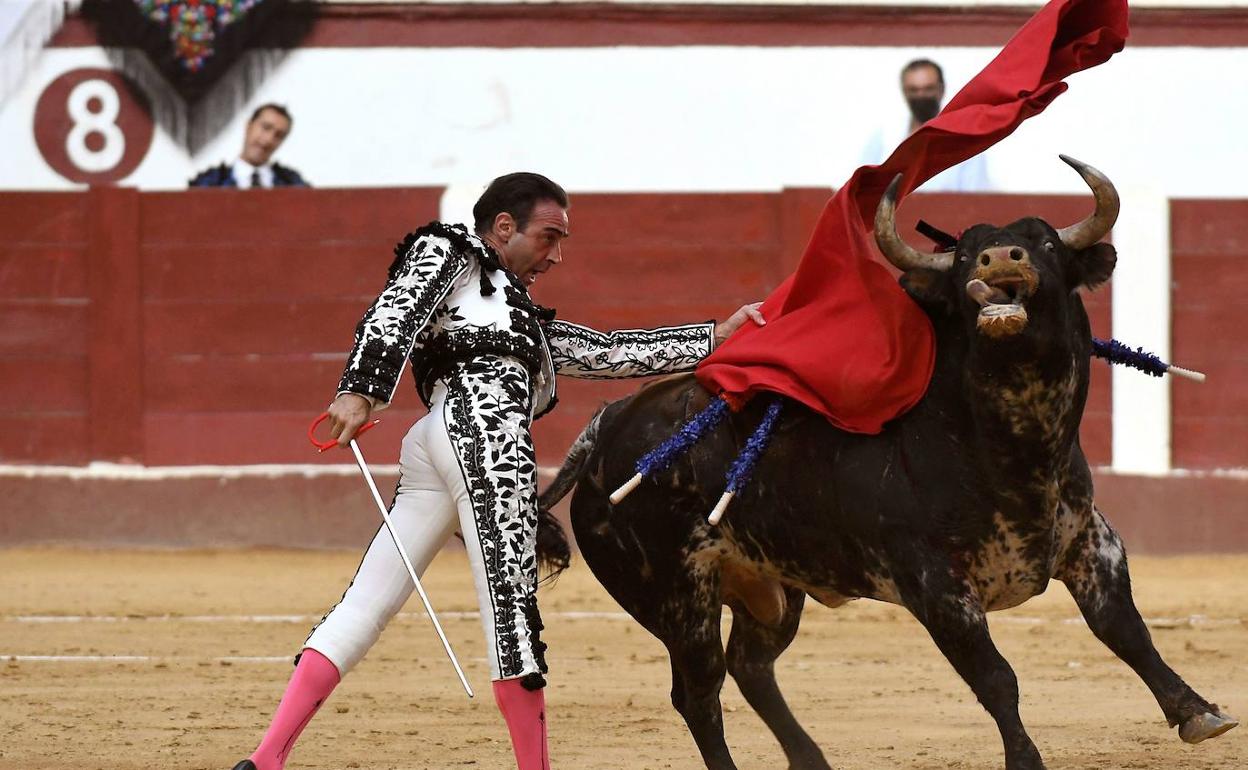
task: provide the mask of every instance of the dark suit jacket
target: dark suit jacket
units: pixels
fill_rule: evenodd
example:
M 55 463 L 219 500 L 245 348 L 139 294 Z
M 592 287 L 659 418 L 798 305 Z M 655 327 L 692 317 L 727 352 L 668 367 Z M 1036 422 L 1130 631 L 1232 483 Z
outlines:
M 222 163 L 202 171 L 188 182 L 190 187 L 238 187 L 237 181 L 233 176 L 232 164 Z M 309 183 L 294 169 L 275 162 L 272 166 L 274 187 L 310 187 Z

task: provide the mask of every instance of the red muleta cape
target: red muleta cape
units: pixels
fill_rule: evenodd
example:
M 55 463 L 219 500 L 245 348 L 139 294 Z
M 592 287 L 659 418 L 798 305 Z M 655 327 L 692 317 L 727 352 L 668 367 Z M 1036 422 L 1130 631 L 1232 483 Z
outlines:
M 884 191 L 896 174 L 903 173 L 902 197 L 936 174 L 979 153 L 1012 133 L 1024 120 L 1043 111 L 1067 87 L 1062 78 L 1102 63 L 1123 48 L 1128 33 L 1126 0 L 1053 0 L 1031 18 L 994 59 L 949 102 L 941 113 L 905 140 L 882 165 L 861 167 L 827 204 L 795 273 L 770 294 L 761 309 L 768 323 L 760 328 L 749 323 L 701 363 L 695 372 L 700 383 L 713 393 L 723 393 L 732 404 L 761 391 L 776 391 L 809 406 L 846 431 L 877 434 L 885 423 L 913 407 L 925 394 L 935 362 L 935 336 L 927 316 L 903 291 L 887 268 L 877 261 L 873 235 L 874 212 Z

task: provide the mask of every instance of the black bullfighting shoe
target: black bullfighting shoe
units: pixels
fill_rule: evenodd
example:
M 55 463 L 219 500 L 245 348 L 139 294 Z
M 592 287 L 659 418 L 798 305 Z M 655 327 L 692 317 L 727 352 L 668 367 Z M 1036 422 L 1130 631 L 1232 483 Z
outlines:
M 240 762 L 234 766 L 233 770 L 257 770 L 256 766 L 249 758 Z

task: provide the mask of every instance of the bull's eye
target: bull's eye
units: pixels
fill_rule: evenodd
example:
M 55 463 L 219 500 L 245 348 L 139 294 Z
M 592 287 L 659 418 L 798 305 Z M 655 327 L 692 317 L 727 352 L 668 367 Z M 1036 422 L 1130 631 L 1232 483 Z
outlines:
M 1046 241 L 1044 244 L 1044 248 L 1047 252 L 1052 253 L 1056 252 L 1056 247 L 1054 242 L 1050 241 Z

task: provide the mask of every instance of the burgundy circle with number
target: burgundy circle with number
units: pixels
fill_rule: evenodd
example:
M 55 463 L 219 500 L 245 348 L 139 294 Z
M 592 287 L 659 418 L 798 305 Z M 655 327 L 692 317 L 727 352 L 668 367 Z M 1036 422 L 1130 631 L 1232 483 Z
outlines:
M 33 129 L 37 145 L 45 161 L 59 174 L 69 180 L 82 183 L 109 183 L 126 178 L 137 168 L 150 149 L 153 132 L 153 123 L 149 101 L 134 83 L 118 72 L 97 68 L 81 68 L 64 73 L 49 84 L 40 96 L 35 109 Z

